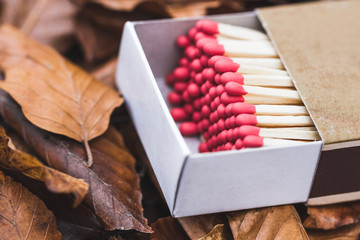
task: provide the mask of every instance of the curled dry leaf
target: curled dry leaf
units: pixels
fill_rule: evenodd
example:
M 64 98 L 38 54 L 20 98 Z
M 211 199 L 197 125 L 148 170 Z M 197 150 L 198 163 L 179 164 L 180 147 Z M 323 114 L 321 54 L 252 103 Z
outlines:
M 89 185 L 89 191 L 85 198 L 85 202 L 96 214 L 106 230 L 128 230 L 132 229 L 143 232 L 151 232 L 151 228 L 147 224 L 147 220 L 142 216 L 143 210 L 141 204 L 142 195 L 140 189 L 139 182 L 139 178 L 135 170 L 135 160 L 124 147 L 120 147 L 122 143 L 113 143 L 114 139 L 121 139 L 121 137 L 116 137 L 117 133 L 113 127 L 108 130 L 114 132 L 111 134 L 105 134 L 98 138 L 94 139 L 91 143 L 93 154 L 96 160 L 91 168 L 86 167 L 83 162 L 86 158 L 86 154 L 81 144 L 70 139 L 55 135 L 38 128 L 25 119 L 18 106 L 9 97 L 5 92 L 0 91 L 0 111 L 4 121 L 18 132 L 22 136 L 29 146 L 35 150 L 50 166 L 60 171 L 65 172 L 74 177 L 84 179 Z
M 64 135 L 81 142 L 82 141 L 87 149 L 88 161 L 88 165 L 92 165 L 92 159 L 91 152 L 88 146 L 88 141 L 104 133 L 108 126 L 111 113 L 114 109 L 122 104 L 123 100 L 116 91 L 105 85 L 66 60 L 51 48 L 40 44 L 28 38 L 14 28 L 9 25 L 2 25 L 0 29 L 0 50 L 2 57 L 0 60 L 0 66 L 5 73 L 5 81 L 0 82 L 0 87 L 6 91 L 20 104 L 25 115 L 32 123 L 48 131 Z
M 324 229 L 325 230 L 338 228 L 338 227 L 355 223 L 359 221 L 360 215 L 360 203 L 358 200 L 357 202 L 343 203 L 332 205 L 308 207 L 307 210 L 309 216 L 305 219 L 304 224 L 304 228 Z
M 233 239 L 230 232 L 226 229 L 224 224 L 218 224 L 205 236 L 198 239 L 199 240 L 229 240 Z
M 155 223 L 151 224 L 151 226 L 155 232 L 151 234 L 151 240 L 170 240 L 168 239 L 175 240 L 188 240 L 189 238 L 184 231 L 181 226 L 175 218 L 169 217 L 165 217 L 167 218 L 162 218 L 158 219 Z
M 56 240 L 61 239 L 61 235 L 56 226 L 56 220 L 52 212 L 48 210 L 43 202 L 37 197 L 31 193 L 19 183 L 15 182 L 12 178 L 5 176 L 3 172 L 0 171 L 0 225 L 1 239 L 12 240 L 37 240 L 41 239 L 48 240 Z
M 210 214 L 206 215 L 203 215 L 186 217 L 178 218 L 179 223 L 181 224 L 187 234 L 192 240 L 196 240 L 207 235 L 216 225 L 227 222 L 226 221 L 226 217 L 222 214 Z
M 15 149 L 9 141 L 9 139 L 6 135 L 5 131 L 0 125 L 0 167 L 7 169 L 12 170 L 18 171 L 27 176 L 34 179 L 39 180 L 44 182 L 47 188 L 51 191 L 55 193 L 63 193 L 67 194 L 71 193 L 75 196 L 74 207 L 78 206 L 83 199 L 87 193 L 89 187 L 87 183 L 80 179 L 75 178 L 51 168 L 48 167 L 42 164 L 38 159 L 31 155 L 20 151 Z
M 3 22 L 11 24 L 19 28 L 21 28 L 31 37 L 42 43 L 53 47 L 59 51 L 64 52 L 69 48 L 74 41 L 75 23 L 75 17 L 78 11 L 78 7 L 69 0 L 25 0 L 27 1 L 19 0 L 0 0 L 1 8 L 2 9 L 0 17 Z
M 110 60 L 103 65 L 93 71 L 92 70 L 92 75 L 97 79 L 101 81 L 108 86 L 112 88 L 116 89 L 115 80 L 115 75 L 117 63 L 117 58 L 114 58 Z
M 250 240 L 261 239 L 276 240 L 280 239 L 295 240 L 307 240 L 309 239 L 302 225 L 299 217 L 294 207 L 290 205 L 286 205 L 284 206 L 272 207 L 235 212 L 227 214 L 229 224 L 235 240 L 245 239 Z
M 327 230 L 311 229 L 307 230 L 308 235 L 310 240 L 358 240 L 360 235 L 360 224 L 358 221 L 358 223 L 345 226 L 337 228 L 338 229 Z

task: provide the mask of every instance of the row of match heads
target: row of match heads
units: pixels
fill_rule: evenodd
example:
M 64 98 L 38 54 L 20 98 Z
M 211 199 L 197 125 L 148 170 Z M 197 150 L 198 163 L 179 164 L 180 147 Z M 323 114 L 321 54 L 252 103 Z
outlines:
M 199 145 L 199 152 L 217 151 L 282 144 L 296 144 L 300 141 L 318 139 L 319 137 L 307 112 L 291 80 L 266 35 L 256 30 L 218 23 L 208 20 L 199 20 L 194 27 L 189 30 L 188 35 L 182 35 L 177 38 L 177 45 L 185 50 L 183 56 L 179 61 L 179 66 L 166 76 L 166 83 L 175 89 L 168 96 L 168 101 L 175 106 L 170 112 L 176 122 L 181 122 L 179 129 L 184 136 L 189 136 L 201 134 L 204 141 Z

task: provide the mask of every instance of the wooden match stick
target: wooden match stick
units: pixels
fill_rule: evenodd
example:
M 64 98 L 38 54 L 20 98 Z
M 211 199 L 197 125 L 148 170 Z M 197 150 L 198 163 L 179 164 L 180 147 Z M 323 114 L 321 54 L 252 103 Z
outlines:
M 228 37 L 240 39 L 251 40 L 268 40 L 268 38 L 266 34 L 257 30 L 242 27 L 233 25 L 215 22 L 210 20 L 204 20 L 199 20 L 196 24 L 196 29 L 210 35 L 220 34 Z
M 229 106 L 231 113 L 235 115 L 246 113 L 248 114 L 265 115 L 271 115 L 280 116 L 289 115 L 294 116 L 309 115 L 305 107 L 304 106 L 288 105 L 254 105 L 246 103 L 242 103 L 240 102 L 238 103 L 234 103 Z
M 219 73 L 232 72 L 242 73 L 261 74 L 273 75 L 282 76 L 289 76 L 287 72 L 288 71 L 282 70 L 255 66 L 243 64 L 240 64 L 236 63 L 229 59 L 228 60 L 224 59 L 219 59 L 221 60 L 216 61 L 214 65 L 214 69 Z
M 238 135 L 242 138 L 243 138 L 249 135 L 254 135 L 266 138 L 278 138 L 300 140 L 319 140 L 320 138 L 316 130 L 308 130 L 297 128 L 298 129 L 284 128 L 261 128 L 256 126 L 248 125 L 243 125 L 238 128 Z
M 280 59 L 278 58 L 230 58 L 232 61 L 238 64 L 243 64 L 261 67 L 270 68 L 276 69 L 283 70 L 285 69 Z
M 283 139 L 265 138 L 258 136 L 249 135 L 244 138 L 242 142 L 245 147 L 249 148 L 253 147 L 272 146 L 278 146 L 291 145 L 295 145 L 300 144 L 306 142 L 304 141 L 291 140 Z
M 220 82 L 224 85 L 229 82 L 237 82 L 244 85 L 256 86 L 281 87 L 294 87 L 294 85 L 292 81 L 289 76 L 279 76 L 269 75 L 247 74 L 242 74 L 230 72 L 227 72 L 222 74 L 220 78 Z
M 244 58 L 236 57 L 232 58 L 224 56 L 212 56 L 208 61 L 208 67 L 212 67 L 214 66 L 216 61 L 223 59 L 228 60 L 230 60 L 238 64 L 243 64 L 261 67 L 283 70 L 285 69 L 280 59 L 278 58 Z
M 206 37 L 201 37 L 196 40 L 195 39 L 195 44 L 198 49 L 203 50 L 203 48 L 207 43 L 211 42 L 220 44 L 225 47 L 226 46 L 227 46 L 231 47 L 235 45 L 240 46 L 246 48 L 258 48 L 271 49 L 275 51 L 274 47 L 270 41 L 257 41 L 241 40 L 228 38 L 215 36 L 213 37 L 208 37 L 204 36 Z
M 239 114 L 236 118 L 236 123 L 238 126 L 247 125 L 256 125 L 262 127 L 289 127 L 293 126 L 297 127 L 304 126 L 314 126 L 313 122 L 309 116 L 267 116 L 248 114 Z
M 243 102 L 246 103 L 257 105 L 263 104 L 274 105 L 293 105 L 302 104 L 302 101 L 297 99 L 285 99 L 280 97 L 276 97 L 262 96 L 251 94 L 247 94 L 246 97 Z
M 203 50 L 207 55 L 211 56 L 218 55 L 222 55 L 230 57 L 247 57 L 268 58 L 273 58 L 278 56 L 274 48 L 267 47 L 249 48 L 245 46 L 240 46 L 236 44 L 230 44 L 222 45 L 218 43 L 210 41 L 203 46 Z
M 285 99 L 297 100 L 301 103 L 301 99 L 300 96 L 296 90 L 283 89 L 271 88 L 255 86 L 248 86 L 235 82 L 229 82 L 225 84 L 225 90 L 229 95 L 234 96 L 245 95 L 249 93 L 255 95 L 262 96 L 277 97 Z

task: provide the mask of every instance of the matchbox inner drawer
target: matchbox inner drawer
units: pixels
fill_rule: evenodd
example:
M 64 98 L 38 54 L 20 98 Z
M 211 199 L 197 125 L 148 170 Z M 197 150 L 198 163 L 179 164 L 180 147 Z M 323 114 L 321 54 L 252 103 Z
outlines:
M 124 96 L 128 108 L 171 212 L 176 217 L 202 214 L 300 202 L 307 201 L 317 165 L 323 141 L 312 142 L 291 146 L 274 147 L 198 154 L 196 149 L 201 139 L 195 138 L 183 138 L 170 114 L 166 98 L 171 89 L 165 83 L 164 78 L 166 74 L 176 67 L 182 51 L 176 47 L 175 40 L 180 34 L 184 34 L 194 25 L 198 18 L 135 22 L 128 22 L 125 27 L 121 43 L 117 72 L 117 84 Z M 302 98 L 313 118 L 311 101 L 315 98 L 308 99 L 304 85 L 296 80 L 297 72 L 291 71 L 294 65 L 290 58 L 290 66 L 286 61 L 288 55 L 284 56 L 282 51 L 289 51 L 276 44 L 277 36 L 269 27 L 273 9 L 263 9 L 257 13 L 275 45 Z M 258 29 L 262 29 L 256 13 L 242 13 L 206 17 L 211 20 Z M 329 176 L 321 176 L 320 179 L 327 182 L 349 180 L 348 172 L 340 173 L 338 179 L 333 179 Z M 322 165 L 327 165 L 329 153 L 321 156 L 318 172 L 322 172 Z M 344 151 L 348 152 L 342 143 L 336 143 L 333 147 L 340 147 L 334 152 Z M 308 5 L 294 5 L 294 8 L 307 8 Z M 353 162 L 358 150 L 348 158 Z M 320 3 L 312 11 L 317 11 L 323 7 Z M 321 194 L 330 195 L 321 187 L 320 183 Z M 290 10 L 281 8 L 279 15 Z M 320 196 L 313 187 L 312 195 Z M 279 39 L 280 43 L 286 42 L 291 39 Z M 309 70 L 304 65 L 300 72 Z M 314 187 L 320 186 L 315 179 Z M 318 119 L 313 119 L 317 127 Z M 305 87 L 312 84 L 306 82 Z M 359 149 L 353 145 L 351 149 Z M 342 161 L 337 158 L 332 161 Z M 299 70 L 295 63 L 295 70 Z M 317 76 L 321 80 L 323 76 Z M 349 168 L 341 168 L 345 171 Z M 318 132 L 324 137 L 321 131 Z M 355 190 L 360 189 L 360 185 Z

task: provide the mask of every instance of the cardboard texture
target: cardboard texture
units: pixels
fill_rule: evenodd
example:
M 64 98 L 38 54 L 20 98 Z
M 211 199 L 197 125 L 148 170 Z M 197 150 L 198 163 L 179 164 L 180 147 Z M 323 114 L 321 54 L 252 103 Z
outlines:
M 329 204 L 360 199 L 360 189 L 358 169 L 360 168 L 359 158 L 360 148 L 360 94 L 360 19 L 359 15 L 360 1 L 324 1 L 314 3 L 300 4 L 270 8 L 258 9 L 258 15 L 269 35 L 273 41 L 307 108 L 324 142 L 323 149 L 310 195 L 309 205 Z
M 360 1 L 323 1 L 314 3 L 300 4 L 260 9 L 257 12 L 261 22 L 275 45 L 305 104 L 322 138 L 324 145 L 336 143 L 346 142 L 336 147 L 346 146 L 350 141 L 360 140 L 360 34 Z
M 201 154 L 197 153 L 197 148 L 200 138 L 183 138 L 170 115 L 166 97 L 170 89 L 164 82 L 165 75 L 175 67 L 181 52 L 176 46 L 175 41 L 176 37 L 187 32 L 190 27 L 194 26 L 198 18 L 138 22 L 129 22 L 125 26 L 120 49 L 116 78 L 117 85 L 125 97 L 125 101 L 148 156 L 172 215 L 177 217 L 268 206 L 300 202 L 305 202 L 308 198 L 320 151 L 322 146 L 322 142 L 301 143 L 295 146 L 285 146 Z M 261 26 L 254 12 L 206 17 L 216 21 L 260 29 Z

